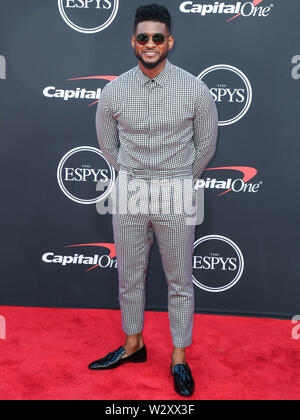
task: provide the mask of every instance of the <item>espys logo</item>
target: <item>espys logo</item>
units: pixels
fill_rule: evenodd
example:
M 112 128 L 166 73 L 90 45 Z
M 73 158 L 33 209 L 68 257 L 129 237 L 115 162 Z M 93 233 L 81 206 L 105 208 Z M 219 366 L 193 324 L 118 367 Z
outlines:
M 59 11 L 66 24 L 75 30 L 82 33 L 91 34 L 99 32 L 107 28 L 114 20 L 118 12 L 119 6 L 119 0 L 58 0 L 58 5 Z
M 6 78 L 6 61 L 4 56 L 0 55 L 0 79 L 1 79 L 5 80 Z
M 54 86 L 47 86 L 43 91 L 43 95 L 48 98 L 51 98 L 65 101 L 74 100 L 89 99 L 89 100 L 93 99 L 96 100 L 89 104 L 89 106 L 95 105 L 98 101 L 100 97 L 102 89 L 98 88 L 95 90 L 89 90 L 85 88 L 78 87 L 74 89 L 58 89 Z M 112 76 L 106 75 L 108 76 L 92 76 L 82 77 L 67 79 L 67 81 L 73 81 L 84 80 L 88 83 L 92 80 L 105 80 L 110 82 L 119 76 Z
M 194 244 L 193 267 L 193 281 L 195 285 L 203 290 L 216 293 L 228 290 L 237 284 L 243 274 L 244 266 L 244 260 L 242 252 L 234 242 L 228 238 L 218 235 L 208 235 L 197 240 Z
M 96 148 L 87 146 L 83 146 L 72 149 L 65 154 L 59 163 L 57 171 L 57 180 L 61 190 L 69 199 L 80 204 L 95 204 L 101 200 L 105 200 L 110 193 L 113 187 L 115 179 L 115 172 L 100 150 Z M 100 191 L 100 194 L 96 193 Z
M 209 67 L 199 74 L 198 79 L 203 80 L 208 87 L 218 107 L 219 119 L 219 126 L 224 126 L 236 123 L 238 121 L 245 116 L 249 109 L 252 101 L 252 88 L 249 80 L 243 72 L 237 68 L 226 64 L 220 64 Z
M 296 64 L 295 65 L 292 69 L 292 78 L 295 80 L 299 80 L 300 78 L 300 55 L 297 55 L 292 58 L 292 64 Z
M 117 268 L 117 264 L 115 248 L 115 243 L 85 243 L 81 244 L 68 245 L 64 248 L 74 248 L 83 247 L 102 248 L 109 250 L 108 255 L 107 253 L 103 255 L 95 254 L 91 256 L 87 256 L 83 254 L 76 253 L 72 255 L 66 255 L 56 254 L 53 252 L 45 252 L 42 256 L 42 261 L 48 264 L 56 264 L 60 265 L 64 267 L 71 265 L 82 265 L 86 266 L 88 265 L 92 266 L 84 270 L 87 272 L 92 270 L 96 268 Z
M 246 17 L 268 17 L 274 5 L 272 3 L 268 6 L 258 6 L 265 0 L 254 0 L 251 2 L 249 1 L 244 3 L 240 2 L 240 1 L 234 4 L 226 4 L 223 2 L 214 2 L 214 4 L 202 4 L 196 3 L 192 1 L 185 1 L 181 4 L 179 8 L 182 13 L 196 13 L 205 16 L 211 14 L 232 14 L 234 15 L 225 22 L 228 22 L 241 16 Z
M 246 193 L 257 193 L 259 189 L 262 184 L 262 181 L 256 183 L 248 182 L 255 177 L 257 173 L 257 169 L 251 167 L 243 166 L 230 166 L 226 167 L 207 168 L 203 171 L 224 171 L 236 173 L 242 173 L 244 177 L 234 179 L 230 177 L 226 179 L 218 179 L 209 177 L 204 179 L 198 179 L 195 184 L 195 189 L 202 188 L 208 189 L 225 190 L 225 191 L 219 193 L 218 196 L 222 196 L 230 192 L 239 193 L 241 192 Z

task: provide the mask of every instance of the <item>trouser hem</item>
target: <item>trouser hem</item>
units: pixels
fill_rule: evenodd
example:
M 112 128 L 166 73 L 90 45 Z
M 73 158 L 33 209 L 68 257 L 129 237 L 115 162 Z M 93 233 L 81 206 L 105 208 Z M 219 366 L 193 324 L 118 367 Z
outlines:
M 191 345 L 192 343 L 192 341 L 185 343 L 179 342 L 181 343 L 176 342 L 175 344 L 173 341 L 173 346 L 177 348 L 185 348 Z
M 136 335 L 141 333 L 142 331 L 143 333 L 143 328 L 141 329 L 135 329 L 131 330 L 125 329 L 123 327 L 123 332 L 127 335 Z

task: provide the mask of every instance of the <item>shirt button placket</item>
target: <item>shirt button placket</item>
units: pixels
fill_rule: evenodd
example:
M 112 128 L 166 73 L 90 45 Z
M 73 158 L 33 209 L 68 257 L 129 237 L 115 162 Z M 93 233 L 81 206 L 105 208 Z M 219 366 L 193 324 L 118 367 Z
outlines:
M 154 123 L 153 119 L 155 114 L 154 111 L 155 111 L 154 108 L 154 80 L 151 80 L 151 81 L 149 85 L 149 151 L 150 155 L 149 158 L 150 162 L 149 160 L 150 167 L 152 164 L 151 159 L 153 155 L 152 152 L 152 137 L 151 135 L 154 127 Z

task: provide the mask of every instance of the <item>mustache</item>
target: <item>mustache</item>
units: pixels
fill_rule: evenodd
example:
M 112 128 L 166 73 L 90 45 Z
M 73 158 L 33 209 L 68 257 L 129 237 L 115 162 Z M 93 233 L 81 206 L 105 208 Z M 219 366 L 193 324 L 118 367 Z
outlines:
M 159 57 L 156 62 L 150 63 L 145 62 L 142 56 L 143 55 L 135 50 L 134 49 L 136 57 L 136 58 L 142 63 L 144 67 L 150 70 L 155 68 L 156 67 L 163 61 L 167 58 L 169 51 L 170 50 L 168 50 Z M 153 52 L 155 51 L 153 50 L 148 50 Z

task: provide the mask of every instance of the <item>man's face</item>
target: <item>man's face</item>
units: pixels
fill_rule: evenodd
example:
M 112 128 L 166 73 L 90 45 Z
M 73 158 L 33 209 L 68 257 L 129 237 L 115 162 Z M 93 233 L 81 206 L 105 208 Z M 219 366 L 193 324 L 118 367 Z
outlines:
M 172 36 L 168 37 L 169 33 L 165 24 L 163 23 L 150 21 L 146 21 L 138 24 L 135 34 L 132 37 L 131 43 L 134 50 L 137 58 L 146 68 L 151 69 L 155 68 L 159 64 L 166 58 L 174 43 L 174 37 Z M 152 36 L 158 33 L 162 33 L 165 37 L 165 42 L 161 45 L 156 45 L 153 41 Z M 137 42 L 136 37 L 140 34 L 147 34 L 149 37 L 149 42 L 145 45 L 141 45 Z

